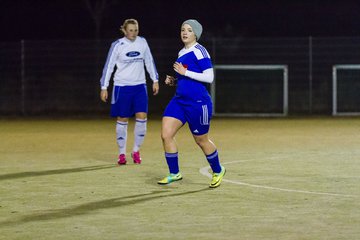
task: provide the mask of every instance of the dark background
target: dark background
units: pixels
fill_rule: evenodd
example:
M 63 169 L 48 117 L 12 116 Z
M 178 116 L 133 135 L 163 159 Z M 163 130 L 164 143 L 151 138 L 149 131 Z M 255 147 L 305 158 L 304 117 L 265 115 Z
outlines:
M 360 65 L 360 1 L 318 0 L 246 0 L 198 0 L 194 1 L 122 0 L 0 0 L 0 114 L 30 115 L 69 114 L 108 114 L 109 104 L 102 103 L 99 99 L 99 80 L 111 42 L 120 37 L 119 27 L 126 18 L 136 18 L 140 24 L 140 34 L 148 39 L 160 77 L 161 91 L 157 97 L 149 96 L 149 112 L 162 114 L 164 108 L 173 95 L 174 88 L 169 88 L 162 82 L 166 74 L 173 74 L 172 65 L 177 53 L 182 46 L 179 36 L 181 23 L 186 19 L 195 18 L 201 22 L 204 28 L 203 36 L 200 42 L 206 46 L 215 65 L 287 65 L 289 70 L 288 81 L 289 114 L 331 114 L 333 110 L 333 65 Z M 238 79 L 243 77 L 233 72 L 233 82 L 218 74 L 216 89 L 221 89 L 215 105 L 228 107 L 221 113 L 242 113 L 249 111 L 265 112 L 273 107 L 267 100 L 274 100 L 277 111 L 282 110 L 282 93 L 274 96 L 275 90 L 268 91 L 269 96 L 261 103 L 264 108 L 259 110 L 257 103 L 261 98 L 248 96 L 247 87 L 240 87 Z M 340 112 L 360 112 L 360 84 L 357 70 L 346 70 L 346 77 L 342 76 L 343 87 L 339 85 L 338 101 Z M 236 94 L 237 101 L 243 103 L 247 109 L 241 108 L 240 104 L 231 105 L 226 103 L 231 97 L 226 89 L 236 89 L 245 89 L 243 94 Z M 251 92 L 263 94 L 263 89 L 273 89 L 269 80 L 262 84 L 253 84 Z M 267 79 L 268 71 L 261 75 Z
M 188 1 L 178 0 L 174 1 L 146 0 L 89 0 L 92 10 L 87 7 L 86 0 L 0 0 L 0 15 L 1 41 L 33 40 L 66 39 L 90 39 L 94 38 L 111 39 L 119 37 L 118 28 L 126 18 L 137 18 L 140 25 L 140 34 L 148 38 L 171 38 L 178 37 L 180 23 L 189 18 L 196 18 L 204 25 L 204 36 L 229 37 L 305 37 L 360 36 L 360 1 L 316 0 L 289 0 L 285 1 L 275 0 L 201 0 Z M 104 8 L 95 7 L 102 3 L 106 3 Z M 95 22 L 100 23 L 97 33 Z

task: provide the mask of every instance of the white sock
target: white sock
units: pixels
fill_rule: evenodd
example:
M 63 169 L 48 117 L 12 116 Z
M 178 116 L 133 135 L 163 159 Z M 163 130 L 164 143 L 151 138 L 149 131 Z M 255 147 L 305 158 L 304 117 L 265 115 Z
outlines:
M 119 149 L 119 154 L 126 154 L 126 149 L 127 135 L 127 131 L 128 123 L 126 122 L 117 121 L 116 126 L 116 134 L 117 142 Z
M 134 129 L 134 143 L 133 152 L 138 152 L 144 140 L 146 134 L 147 128 L 147 119 L 136 119 L 136 121 Z

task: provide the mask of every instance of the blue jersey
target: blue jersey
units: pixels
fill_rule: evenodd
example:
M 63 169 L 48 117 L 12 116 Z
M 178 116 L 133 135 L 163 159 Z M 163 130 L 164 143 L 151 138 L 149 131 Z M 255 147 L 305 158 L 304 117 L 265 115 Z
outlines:
M 201 44 L 197 43 L 188 49 L 184 48 L 180 50 L 178 57 L 177 62 L 181 63 L 187 70 L 198 73 L 201 73 L 206 70 L 212 68 L 212 65 L 209 53 L 207 51 Z M 179 74 L 176 74 L 177 82 L 177 86 L 176 93 L 175 97 L 181 99 L 185 101 L 189 100 L 192 101 L 204 100 L 210 98 L 209 94 L 206 88 L 206 83 L 201 82 Z
M 177 74 L 177 85 L 176 94 L 165 109 L 163 116 L 176 118 L 184 124 L 187 122 L 193 135 L 202 135 L 208 133 L 210 125 L 210 121 L 212 116 L 212 105 L 211 98 L 206 88 L 207 84 L 184 75 Z M 212 65 L 209 54 L 205 48 L 197 42 L 196 44 L 188 49 L 183 48 L 179 53 L 177 62 L 181 63 L 188 70 L 195 74 L 204 74 L 204 71 L 209 70 L 211 74 L 208 80 L 213 80 Z

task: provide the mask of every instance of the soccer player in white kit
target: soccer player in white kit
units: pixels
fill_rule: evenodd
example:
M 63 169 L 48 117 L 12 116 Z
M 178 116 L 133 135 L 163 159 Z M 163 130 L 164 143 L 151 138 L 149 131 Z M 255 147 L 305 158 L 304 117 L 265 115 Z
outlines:
M 101 87 L 100 97 L 102 101 L 106 102 L 108 98 L 108 93 L 107 89 L 109 85 L 110 79 L 115 67 L 117 68 L 113 78 L 114 84 L 111 100 L 111 116 L 117 118 L 116 127 L 116 135 L 119 152 L 118 164 L 121 165 L 127 164 L 126 155 L 127 131 L 129 118 L 135 116 L 136 120 L 134 130 L 134 143 L 131 155 L 134 163 L 141 164 L 140 149 L 146 135 L 147 125 L 148 100 L 144 64 L 149 75 L 153 82 L 152 88 L 154 96 L 159 93 L 158 75 L 151 52 L 146 40 L 142 37 L 138 36 L 139 30 L 139 26 L 137 20 L 133 19 L 126 19 L 121 27 L 121 31 L 124 33 L 124 37 L 113 42 L 109 51 L 100 81 Z

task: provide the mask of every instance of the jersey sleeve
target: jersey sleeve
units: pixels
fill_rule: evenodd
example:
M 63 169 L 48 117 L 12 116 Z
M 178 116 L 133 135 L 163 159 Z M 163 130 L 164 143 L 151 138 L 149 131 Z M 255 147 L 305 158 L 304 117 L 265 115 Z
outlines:
M 214 79 L 214 74 L 212 64 L 209 53 L 207 51 L 204 47 L 200 45 L 196 45 L 194 53 L 197 60 L 197 65 L 199 68 L 201 72 L 196 72 L 188 70 L 186 70 L 185 75 L 186 76 L 195 80 L 202 82 L 208 83 L 212 83 Z
M 103 71 L 102 76 L 100 80 L 101 89 L 106 90 L 109 85 L 109 82 L 116 63 L 116 58 L 117 46 L 118 41 L 114 42 L 113 42 L 109 51 Z
M 208 69 L 212 68 L 212 64 L 210 56 L 208 52 L 202 45 L 199 44 L 195 46 L 195 48 L 194 53 L 197 59 L 198 63 L 198 65 L 202 71 L 204 71 Z
M 145 48 L 144 55 L 144 60 L 146 69 L 149 74 L 149 75 L 153 82 L 158 82 L 159 77 L 156 68 L 154 60 L 149 47 L 146 40 L 144 39 Z
M 212 83 L 214 79 L 214 77 L 213 68 L 209 68 L 200 73 L 195 72 L 187 70 L 186 69 L 185 76 L 186 76 L 195 80 L 202 82 L 208 83 Z

